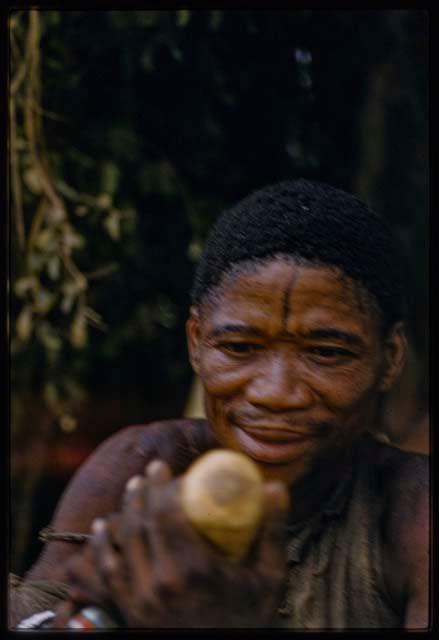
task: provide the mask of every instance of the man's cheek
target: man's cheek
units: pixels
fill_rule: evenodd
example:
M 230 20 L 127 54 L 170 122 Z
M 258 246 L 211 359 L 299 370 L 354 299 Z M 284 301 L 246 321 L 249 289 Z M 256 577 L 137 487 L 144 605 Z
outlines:
M 225 396 L 233 394 L 244 386 L 246 382 L 246 377 L 243 371 L 230 364 L 225 364 L 218 359 L 212 358 L 206 358 L 201 362 L 200 371 L 200 377 L 202 378 L 204 387 L 207 393 L 216 396 Z
M 374 381 L 373 377 L 366 374 L 358 379 L 353 376 L 333 376 L 316 386 L 319 396 L 327 407 L 336 414 L 349 416 L 354 411 L 361 411 L 362 405 L 368 402 L 371 394 L 374 392 Z

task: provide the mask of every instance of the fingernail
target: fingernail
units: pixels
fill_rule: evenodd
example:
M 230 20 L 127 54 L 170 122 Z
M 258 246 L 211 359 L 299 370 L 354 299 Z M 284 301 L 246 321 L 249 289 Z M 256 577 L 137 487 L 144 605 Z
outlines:
M 125 487 L 127 491 L 131 491 L 138 488 L 141 484 L 143 480 L 142 476 L 138 475 L 133 477 L 126 483 L 126 487 Z
M 157 475 L 163 471 L 164 464 L 161 460 L 155 459 L 154 459 L 146 465 L 146 470 L 145 468 L 146 475 L 151 476 Z
M 106 523 L 104 519 L 100 518 L 95 518 L 97 519 L 94 519 L 91 525 L 91 529 L 93 533 L 97 534 L 102 532 L 104 531 L 106 527 Z

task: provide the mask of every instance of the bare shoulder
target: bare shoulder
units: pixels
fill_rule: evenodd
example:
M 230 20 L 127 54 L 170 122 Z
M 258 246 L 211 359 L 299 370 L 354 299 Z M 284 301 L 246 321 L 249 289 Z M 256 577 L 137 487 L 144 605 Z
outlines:
M 89 533 L 91 522 L 97 517 L 103 517 L 119 509 L 126 483 L 133 475 L 142 474 L 146 465 L 151 459 L 158 457 L 169 463 L 175 474 L 180 473 L 205 448 L 211 446 L 208 429 L 204 420 L 180 420 L 157 421 L 144 425 L 136 425 L 123 428 L 100 444 L 72 477 L 57 506 L 51 525 L 56 532 Z M 52 541 L 47 543 L 39 559 L 26 576 L 31 579 L 62 579 L 62 562 L 78 548 L 74 543 L 59 541 Z
M 371 441 L 368 448 L 369 463 L 373 466 L 378 480 L 388 503 L 405 510 L 415 507 L 416 497 L 423 495 L 429 495 L 430 469 L 428 456 L 423 454 L 409 452 L 383 443 Z
M 405 619 L 405 626 L 409 628 L 424 628 L 428 622 L 430 521 L 430 479 L 429 458 L 425 455 L 406 452 L 386 445 L 380 445 L 376 448 L 374 466 L 382 488 L 383 506 L 381 525 L 382 538 L 385 552 L 383 557 L 384 573 L 389 592 L 395 604 L 401 609 Z

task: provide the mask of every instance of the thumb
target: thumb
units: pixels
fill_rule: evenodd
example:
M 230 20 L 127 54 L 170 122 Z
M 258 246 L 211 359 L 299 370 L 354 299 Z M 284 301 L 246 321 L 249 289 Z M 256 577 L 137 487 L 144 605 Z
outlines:
M 78 609 L 78 605 L 69 600 L 63 602 L 59 604 L 55 610 L 55 618 L 52 619 L 51 624 L 51 628 L 56 629 L 64 629 L 71 618 Z

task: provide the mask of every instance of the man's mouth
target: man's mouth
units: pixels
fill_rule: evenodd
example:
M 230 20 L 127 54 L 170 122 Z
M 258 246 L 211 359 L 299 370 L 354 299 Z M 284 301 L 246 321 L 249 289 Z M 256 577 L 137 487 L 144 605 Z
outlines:
M 318 437 L 318 435 L 315 431 L 307 430 L 299 430 L 271 425 L 270 424 L 261 426 L 252 426 L 237 424 L 238 427 L 254 438 L 267 442 L 279 443 L 296 442 Z
M 288 426 L 270 422 L 264 423 L 252 423 L 239 420 L 232 423 L 232 429 L 235 435 L 236 441 L 241 451 L 258 461 L 274 464 L 284 464 L 300 456 L 323 435 L 322 431 L 307 425 Z

